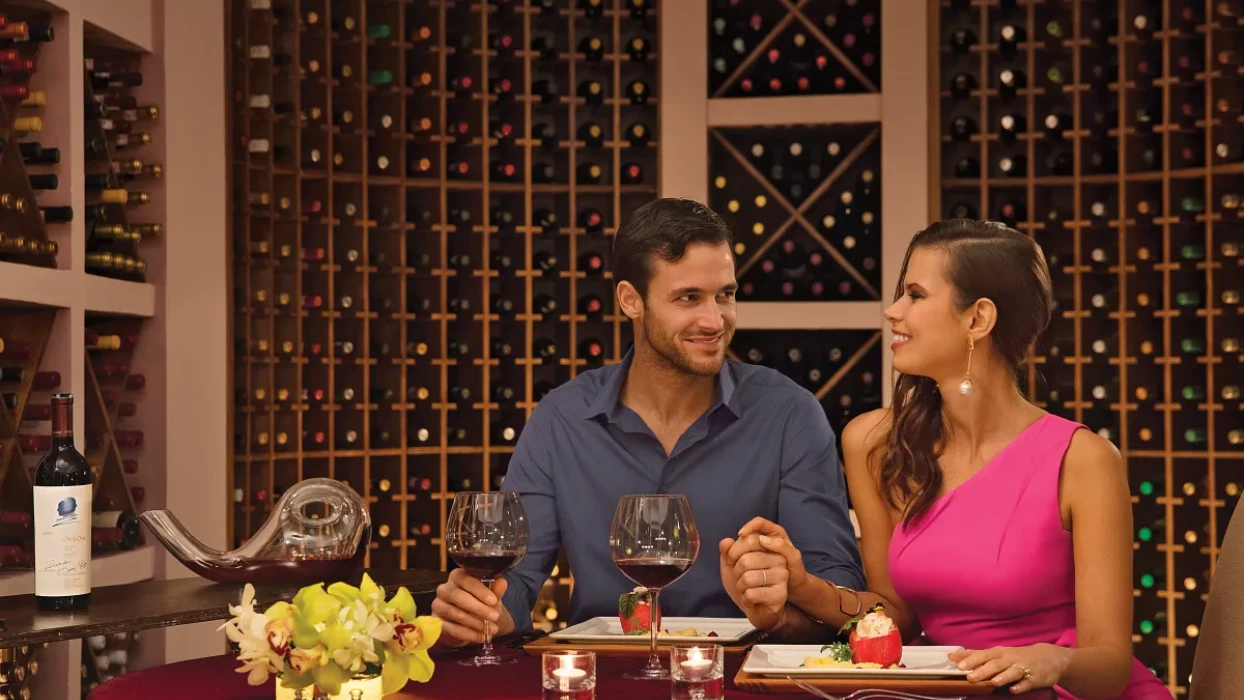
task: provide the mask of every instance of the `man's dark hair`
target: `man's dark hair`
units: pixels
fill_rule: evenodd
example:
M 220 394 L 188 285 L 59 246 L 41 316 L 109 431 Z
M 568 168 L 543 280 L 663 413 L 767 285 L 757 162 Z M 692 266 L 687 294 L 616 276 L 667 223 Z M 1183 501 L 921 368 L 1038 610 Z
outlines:
M 615 283 L 625 280 L 633 285 L 642 297 L 646 297 L 647 288 L 653 274 L 652 261 L 654 256 L 671 263 L 680 260 L 691 243 L 706 243 L 711 245 L 732 244 L 731 232 L 722 218 L 706 206 L 693 200 L 681 198 L 662 198 L 639 207 L 617 231 L 612 246 L 611 265 Z

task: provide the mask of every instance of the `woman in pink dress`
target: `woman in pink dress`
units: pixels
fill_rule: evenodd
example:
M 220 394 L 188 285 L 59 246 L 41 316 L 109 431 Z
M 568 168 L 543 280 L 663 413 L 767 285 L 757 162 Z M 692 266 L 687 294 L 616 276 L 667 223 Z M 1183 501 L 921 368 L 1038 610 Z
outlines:
M 1131 506 L 1124 465 L 1115 446 L 1082 426 L 1040 410 L 1022 396 L 1018 384 L 1027 350 L 1049 322 L 1052 307 L 1049 274 L 1041 249 L 1028 237 L 996 223 L 957 219 L 934 224 L 914 237 L 904 260 L 895 302 L 883 312 L 893 331 L 893 367 L 900 373 L 892 407 L 858 416 L 842 434 L 847 482 L 862 533 L 862 551 L 869 591 L 857 593 L 809 576 L 781 527 L 757 518 L 721 546 L 723 580 L 747 616 L 784 615 L 793 630 L 817 621 L 830 628 L 880 602 L 908 642 L 923 635 L 934 644 L 964 646 L 951 660 L 970 672 L 969 679 L 1008 687 L 1014 694 L 1053 687 L 1060 698 L 1171 699 L 1170 691 L 1131 654 L 1132 588 Z

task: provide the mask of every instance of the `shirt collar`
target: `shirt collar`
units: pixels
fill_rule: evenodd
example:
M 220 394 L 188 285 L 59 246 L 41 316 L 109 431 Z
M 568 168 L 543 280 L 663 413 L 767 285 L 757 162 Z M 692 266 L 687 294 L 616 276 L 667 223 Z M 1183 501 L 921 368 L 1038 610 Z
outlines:
M 620 394 L 633 361 L 634 350 L 632 346 L 619 364 L 613 367 L 588 408 L 585 417 L 591 420 L 605 415 L 608 420 L 616 422 L 618 412 L 622 406 L 620 399 Z M 707 413 L 712 414 L 722 405 L 737 418 L 740 414 L 737 402 L 733 400 L 736 385 L 730 362 L 727 359 L 718 375 L 714 402 Z

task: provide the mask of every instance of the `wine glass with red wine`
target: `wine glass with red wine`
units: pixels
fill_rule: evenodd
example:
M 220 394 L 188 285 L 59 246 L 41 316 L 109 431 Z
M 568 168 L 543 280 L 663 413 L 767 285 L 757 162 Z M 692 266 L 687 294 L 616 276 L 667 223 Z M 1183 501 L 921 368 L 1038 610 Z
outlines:
M 456 496 L 448 518 L 445 534 L 447 553 L 461 569 L 490 588 L 493 581 L 517 565 L 527 553 L 529 537 L 528 525 L 524 509 L 518 494 L 513 492 L 459 492 Z M 485 666 L 515 663 L 515 658 L 494 654 L 490 632 L 485 628 L 485 643 L 478 656 L 459 662 L 465 666 Z
M 690 567 L 698 554 L 699 536 L 689 503 L 684 495 L 624 495 L 617 506 L 610 533 L 610 546 L 613 560 L 624 575 L 650 592 L 650 656 L 645 668 L 623 674 L 628 679 L 668 680 L 670 676 L 657 655 L 659 592 L 682 576 Z

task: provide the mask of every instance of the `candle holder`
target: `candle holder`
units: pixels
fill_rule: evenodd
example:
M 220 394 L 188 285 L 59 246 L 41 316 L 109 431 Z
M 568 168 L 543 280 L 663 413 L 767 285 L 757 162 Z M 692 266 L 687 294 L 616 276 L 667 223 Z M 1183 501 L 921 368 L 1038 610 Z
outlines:
M 594 700 L 596 681 L 596 657 L 594 652 L 586 651 L 559 651 L 542 653 L 542 700 Z
M 722 700 L 724 696 L 723 662 L 724 656 L 723 647 L 716 645 L 704 646 L 673 646 L 670 652 L 671 700 Z

